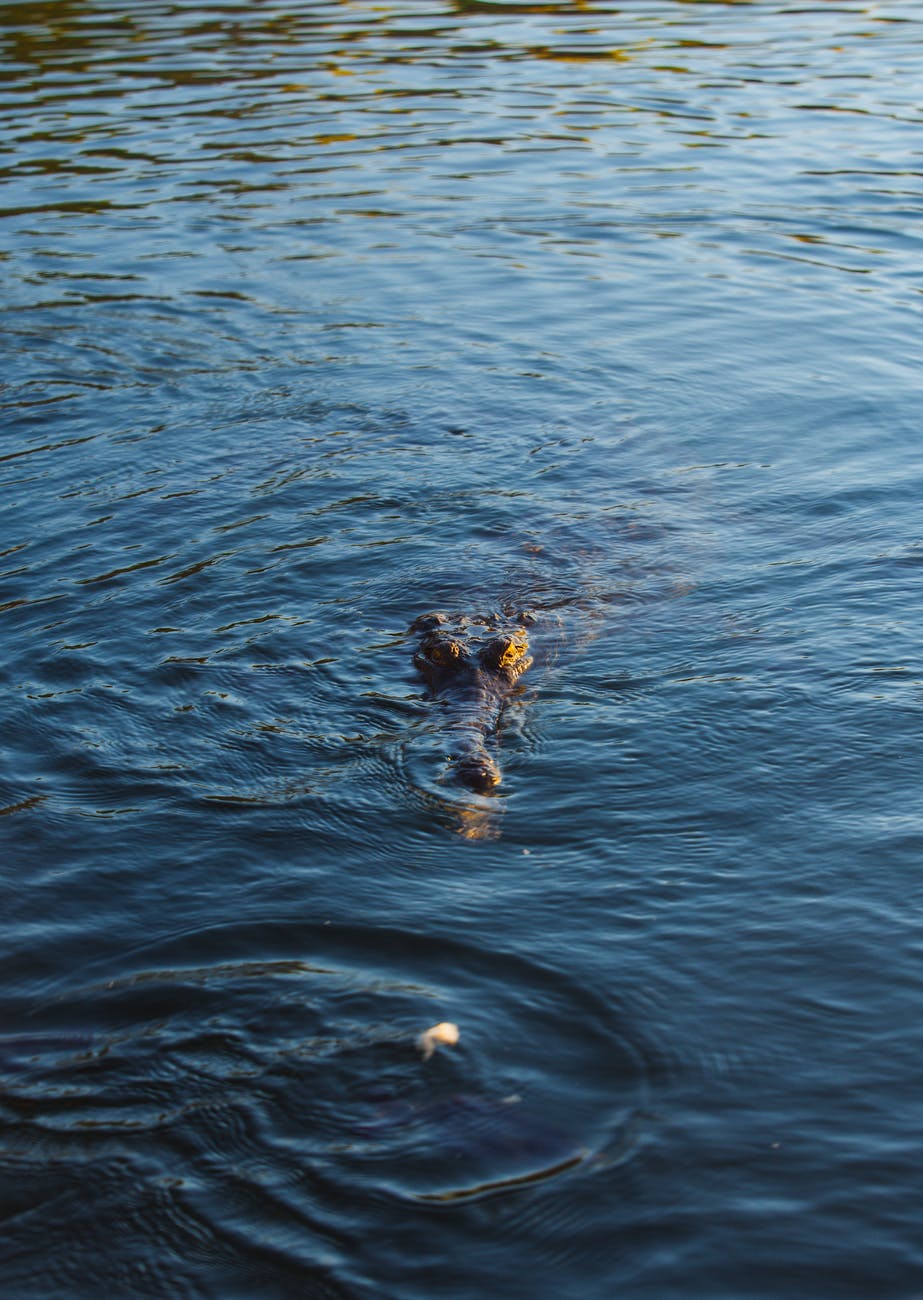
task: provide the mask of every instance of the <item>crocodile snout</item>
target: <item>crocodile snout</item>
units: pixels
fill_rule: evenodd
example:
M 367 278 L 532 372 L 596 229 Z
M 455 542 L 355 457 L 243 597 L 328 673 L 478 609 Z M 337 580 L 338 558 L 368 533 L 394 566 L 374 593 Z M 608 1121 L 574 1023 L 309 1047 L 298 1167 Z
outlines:
M 501 774 L 497 765 L 487 752 L 479 750 L 462 756 L 456 763 L 454 770 L 459 781 L 476 793 L 487 793 L 501 783 Z

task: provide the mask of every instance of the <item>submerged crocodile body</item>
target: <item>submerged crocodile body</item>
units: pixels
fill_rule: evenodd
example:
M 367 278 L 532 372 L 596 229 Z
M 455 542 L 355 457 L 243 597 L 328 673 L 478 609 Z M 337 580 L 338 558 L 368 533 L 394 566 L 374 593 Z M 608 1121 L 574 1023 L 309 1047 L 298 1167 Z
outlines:
M 521 677 L 532 664 L 525 626 L 504 624 L 495 619 L 431 613 L 416 619 L 410 631 L 423 634 L 413 661 L 434 695 L 445 702 L 449 710 L 449 727 L 455 742 L 452 747 L 454 779 L 476 793 L 487 794 L 501 782 L 501 772 L 487 745 L 495 737 L 503 710 Z

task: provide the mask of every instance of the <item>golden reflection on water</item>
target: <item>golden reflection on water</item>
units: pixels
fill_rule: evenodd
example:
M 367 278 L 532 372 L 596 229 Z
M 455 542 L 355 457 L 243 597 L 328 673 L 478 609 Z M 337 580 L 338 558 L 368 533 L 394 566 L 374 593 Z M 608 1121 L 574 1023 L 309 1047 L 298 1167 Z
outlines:
M 0 43 L 6 56 L 14 62 L 44 69 L 66 67 L 74 75 L 86 75 L 102 69 L 120 74 L 141 64 L 151 77 L 174 84 L 207 84 L 278 77 L 272 56 L 282 47 L 306 46 L 307 59 L 300 70 L 349 78 L 371 66 L 429 63 L 435 52 L 471 54 L 471 36 L 479 38 L 479 57 L 550 61 L 567 64 L 628 62 L 650 46 L 705 47 L 714 43 L 687 38 L 676 39 L 667 13 L 662 22 L 648 14 L 637 40 L 612 42 L 612 36 L 638 20 L 614 7 L 582 0 L 565 3 L 495 3 L 491 0 L 449 0 L 444 14 L 423 14 L 426 25 L 392 31 L 392 22 L 416 16 L 412 6 L 359 3 L 354 0 L 333 0 L 304 12 L 281 12 L 251 7 L 220 15 L 207 5 L 183 13 L 184 57 L 158 57 L 156 49 L 165 15 L 128 7 L 116 13 L 89 0 L 61 0 L 57 3 L 0 4 Z M 512 21 L 547 16 L 574 20 L 566 27 L 553 29 L 561 43 L 529 40 L 535 26 L 522 22 L 520 40 L 510 30 Z M 222 47 L 237 50 L 241 56 L 223 68 L 219 63 Z M 483 24 L 491 16 L 506 25 L 496 31 Z M 665 32 L 662 41 L 651 35 L 652 21 Z M 296 80 L 278 89 L 298 91 L 304 84 Z M 327 49 L 317 50 L 317 40 L 327 40 Z M 202 57 L 198 67 L 191 63 L 198 51 Z M 730 7 L 750 0 L 725 0 Z
M 449 809 L 455 820 L 455 829 L 462 838 L 469 840 L 490 840 L 500 838 L 500 813 L 493 808 L 471 802 L 460 802 L 450 806 Z

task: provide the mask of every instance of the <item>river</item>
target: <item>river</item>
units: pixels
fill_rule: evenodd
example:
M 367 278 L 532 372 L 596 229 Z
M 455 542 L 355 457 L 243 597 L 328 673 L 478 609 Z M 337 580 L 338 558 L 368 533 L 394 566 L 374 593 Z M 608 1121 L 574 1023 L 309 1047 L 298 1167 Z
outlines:
M 741 1300 L 921 1296 L 923 727 L 920 399 L 923 224 L 923 3 L 378 1 L 59 0 L 0 4 L 0 317 L 3 329 L 0 552 L 0 1289 L 5 1297 L 308 1297 L 312 1300 Z M 434 610 L 459 629 L 522 630 L 533 663 L 484 717 L 481 739 L 503 780 L 485 792 L 461 784 L 453 698 L 420 675 L 418 618 Z M 442 1021 L 459 1031 L 426 1058 L 416 1038 Z

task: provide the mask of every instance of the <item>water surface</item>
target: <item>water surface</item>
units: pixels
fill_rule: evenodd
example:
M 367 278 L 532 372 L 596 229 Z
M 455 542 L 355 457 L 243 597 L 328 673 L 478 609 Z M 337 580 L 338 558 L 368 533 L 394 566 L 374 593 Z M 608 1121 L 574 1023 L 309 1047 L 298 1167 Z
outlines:
M 2 383 L 0 878 L 0 1272 L 4 1296 L 614 1297 L 912 1296 L 923 1292 L 920 1222 L 921 876 L 920 366 L 923 18 L 921 4 L 638 3 L 146 3 L 0 4 Z M 534 662 L 488 740 L 504 776 L 494 795 L 475 796 L 453 781 L 451 713 L 415 672 L 413 619 L 433 608 L 508 622 L 528 613 Z M 422 1062 L 414 1037 L 441 1019 L 459 1023 L 461 1042 Z

